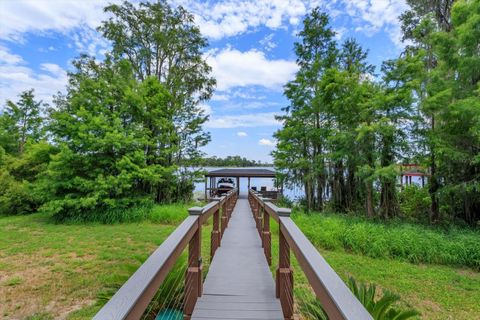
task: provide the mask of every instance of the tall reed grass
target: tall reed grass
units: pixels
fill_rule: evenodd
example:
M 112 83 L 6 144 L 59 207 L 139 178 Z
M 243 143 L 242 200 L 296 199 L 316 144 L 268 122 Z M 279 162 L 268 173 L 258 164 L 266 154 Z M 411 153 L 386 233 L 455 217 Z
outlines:
M 349 215 L 315 213 L 309 214 L 298 213 L 291 216 L 314 245 L 330 250 L 343 250 L 376 258 L 391 258 L 416 263 L 424 263 L 465 266 L 480 270 L 480 231 L 460 228 L 453 226 L 447 229 L 443 229 L 420 225 L 401 222 L 394 222 L 390 223 L 376 222 Z

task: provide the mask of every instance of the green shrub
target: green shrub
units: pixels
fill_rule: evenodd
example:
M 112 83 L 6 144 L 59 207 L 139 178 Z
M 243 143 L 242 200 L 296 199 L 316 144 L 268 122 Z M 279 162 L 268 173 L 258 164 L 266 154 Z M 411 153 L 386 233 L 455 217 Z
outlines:
M 394 305 L 401 300 L 399 296 L 387 291 L 381 293 L 383 294 L 378 298 L 379 294 L 375 285 L 373 284 L 368 285 L 361 283 L 357 283 L 354 278 L 350 277 L 348 283 L 349 288 L 352 292 L 372 316 L 376 320 L 392 320 L 409 319 L 420 314 L 414 310 L 401 310 Z
M 108 224 L 121 223 L 138 222 L 147 219 L 150 215 L 153 205 L 153 201 L 145 200 L 134 206 L 126 207 L 98 208 L 94 210 L 74 211 L 70 214 L 66 211 L 62 211 L 59 213 L 53 215 L 54 220 L 58 223 L 79 223 L 92 222 Z M 55 204 L 52 201 L 50 205 Z
M 172 224 L 174 225 L 178 224 L 185 219 L 188 215 L 188 205 L 183 203 L 175 203 L 177 204 L 161 205 L 154 206 L 150 213 L 148 220 L 155 223 L 168 224 Z
M 350 277 L 347 285 L 354 295 L 372 316 L 376 320 L 405 320 L 419 315 L 418 312 L 412 309 L 403 310 L 397 305 L 401 297 L 388 291 L 378 291 L 375 284 L 368 285 L 363 283 L 358 283 L 354 278 Z M 297 310 L 296 312 L 300 314 L 302 319 L 313 320 L 327 320 L 328 318 L 319 300 L 309 291 L 303 289 L 295 291 Z
M 286 196 L 282 196 L 277 200 L 276 205 L 279 207 L 289 208 L 293 208 L 295 204 L 293 200 Z
M 405 186 L 402 190 L 398 195 L 399 202 L 399 206 L 402 214 L 406 219 L 414 221 L 419 221 L 423 222 L 428 220 L 430 214 L 431 200 L 429 193 L 427 188 L 423 188 L 413 184 Z
M 31 213 L 35 211 L 37 207 L 37 202 L 34 196 L 33 196 L 31 183 L 27 181 L 19 181 L 12 177 L 8 171 L 0 168 L 0 215 L 14 215 Z
M 10 155 L 6 155 L 0 147 L 0 215 L 10 215 L 27 214 L 35 212 L 45 199 L 45 195 L 38 190 L 39 179 L 45 171 L 50 160 L 50 156 L 56 152 L 56 149 L 45 141 L 41 141 L 38 143 L 26 144 L 24 153 L 16 157 Z

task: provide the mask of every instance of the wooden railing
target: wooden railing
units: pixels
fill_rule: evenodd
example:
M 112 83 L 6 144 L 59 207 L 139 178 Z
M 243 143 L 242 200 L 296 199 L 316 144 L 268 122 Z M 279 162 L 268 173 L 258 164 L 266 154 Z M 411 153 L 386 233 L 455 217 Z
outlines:
M 297 260 L 320 303 L 330 319 L 351 319 L 360 320 L 373 318 L 359 301 L 351 292 L 342 280 L 329 265 L 290 217 L 291 210 L 286 208 L 279 208 L 268 199 L 249 189 L 248 198 L 259 234 L 262 240 L 262 244 L 267 261 L 272 265 L 271 248 L 270 217 L 279 223 L 279 256 L 278 267 L 276 271 L 276 294 L 280 301 L 285 319 L 293 319 L 294 313 L 294 292 L 293 271 L 290 261 L 290 250 L 294 253 Z
M 213 226 L 211 236 L 211 251 L 209 255 L 213 256 L 220 245 L 222 236 L 227 226 L 237 199 L 237 190 L 232 190 L 225 196 L 214 199 L 204 207 L 194 207 L 189 209 L 189 215 L 175 230 L 153 253 L 125 283 L 95 316 L 95 320 L 139 319 L 145 311 L 157 291 L 177 260 L 188 245 L 188 264 L 185 279 L 183 311 L 185 319 L 190 319 L 197 299 L 202 295 L 203 281 L 202 269 L 201 238 L 202 225 L 213 214 Z

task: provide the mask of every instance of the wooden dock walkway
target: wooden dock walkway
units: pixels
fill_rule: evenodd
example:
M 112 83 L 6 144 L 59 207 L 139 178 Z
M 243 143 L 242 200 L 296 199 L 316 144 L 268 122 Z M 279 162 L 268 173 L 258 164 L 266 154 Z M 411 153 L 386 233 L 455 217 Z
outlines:
M 183 290 L 183 301 L 175 302 L 173 309 L 168 305 L 162 309 L 153 311 L 158 315 L 160 311 L 177 312 L 183 309 L 183 318 L 187 320 L 217 319 L 279 319 L 292 320 L 304 316 L 301 310 L 296 308 L 300 302 L 294 294 L 293 268 L 289 254 L 294 254 L 298 262 L 299 271 L 303 272 L 315 296 L 330 320 L 372 320 L 373 318 L 326 261 L 290 217 L 290 209 L 277 207 L 272 199 L 264 198 L 262 194 L 250 189 L 248 193 L 248 201 L 244 196 L 238 197 L 238 190 L 232 190 L 222 197 L 212 198 L 211 202 L 202 207 L 193 207 L 189 209 L 189 215 L 134 273 L 95 316 L 93 320 L 134 320 L 143 319 L 150 313 L 148 309 L 165 279 L 185 250 L 189 250 L 183 285 L 170 290 Z M 210 217 L 213 221 L 210 239 L 212 260 L 205 282 L 203 281 L 202 258 L 202 227 Z M 270 227 L 271 218 L 279 224 L 278 241 L 278 256 L 272 261 L 272 245 Z M 270 271 L 269 263 L 275 268 L 275 283 Z M 155 301 L 155 306 L 168 299 Z
M 203 293 L 196 303 L 191 319 L 284 319 L 279 299 L 275 297 L 274 281 L 265 257 L 250 207 L 246 196 L 241 196 L 238 200 L 233 212 L 229 225 L 225 232 L 221 241 L 221 245 L 217 250 L 210 266 L 203 288 Z

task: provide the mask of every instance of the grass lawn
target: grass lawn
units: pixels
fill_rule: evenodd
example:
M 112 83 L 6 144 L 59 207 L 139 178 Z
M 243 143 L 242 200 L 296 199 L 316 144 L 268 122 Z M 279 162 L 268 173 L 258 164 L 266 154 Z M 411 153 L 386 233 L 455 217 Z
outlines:
M 155 208 L 149 220 L 144 222 L 112 225 L 92 224 L 78 224 L 66 225 L 54 224 L 48 216 L 36 214 L 28 216 L 0 217 L 0 318 L 13 319 L 90 319 L 96 312 L 166 237 L 174 230 L 176 225 L 187 215 L 187 205 L 174 205 Z M 363 282 L 375 282 L 379 287 L 401 295 L 403 304 L 411 306 L 422 313 L 422 319 L 479 319 L 480 274 L 472 269 L 441 265 L 416 264 L 387 258 L 373 258 L 348 252 L 343 249 L 327 250 L 319 250 L 344 280 L 350 275 Z M 204 242 L 203 251 L 205 267 L 209 265 L 209 225 L 202 236 Z M 297 271 L 295 275 L 297 285 L 305 282 L 302 272 Z M 277 239 L 274 232 L 272 240 Z
M 324 219 L 339 219 L 335 217 L 310 217 L 302 215 L 292 216 L 297 224 L 317 247 L 322 255 L 342 279 L 346 282 L 350 276 L 355 278 L 358 282 L 373 283 L 381 290 L 387 290 L 401 296 L 400 306 L 404 309 L 414 309 L 420 312 L 422 319 L 480 319 L 480 274 L 476 269 L 432 264 L 414 264 L 399 258 L 373 258 L 357 253 L 349 252 L 342 247 L 331 250 L 323 248 L 317 235 L 322 233 L 333 234 L 337 231 L 329 227 L 331 220 L 324 224 L 320 221 Z M 278 264 L 278 225 L 272 218 L 271 222 L 272 238 L 272 274 Z M 294 272 L 294 282 L 296 287 L 303 287 L 312 290 L 292 252 L 291 256 Z M 297 299 L 310 299 L 301 291 L 296 291 Z M 401 232 L 405 226 L 399 226 L 399 229 L 387 234 Z M 367 222 L 361 220 L 357 223 L 365 224 Z M 312 233 L 315 226 L 316 232 Z M 389 240 L 387 235 L 385 241 Z M 350 222 L 354 225 L 357 222 Z
M 155 208 L 151 220 L 138 223 L 108 225 L 98 224 L 74 224 L 70 225 L 54 224 L 48 216 L 37 214 L 25 216 L 0 217 L 0 319 L 90 319 L 108 299 L 128 278 L 163 240 L 174 230 L 176 225 L 187 215 L 187 205 L 173 205 Z M 208 268 L 209 244 L 209 225 L 201 235 L 204 242 L 204 266 Z

